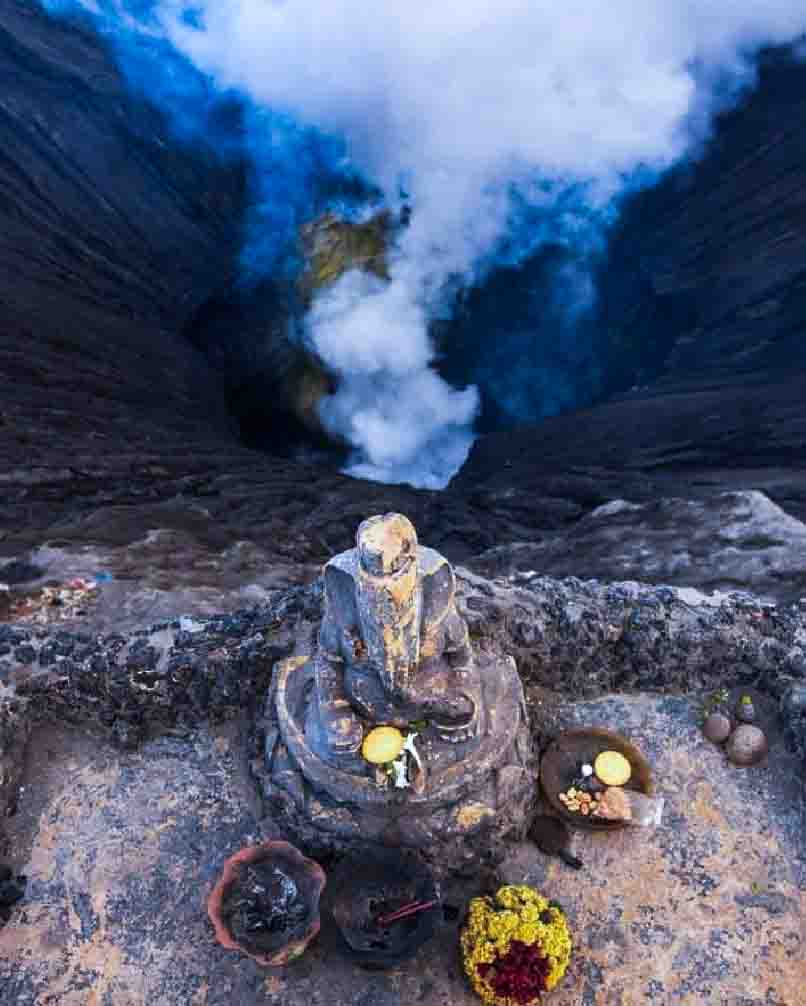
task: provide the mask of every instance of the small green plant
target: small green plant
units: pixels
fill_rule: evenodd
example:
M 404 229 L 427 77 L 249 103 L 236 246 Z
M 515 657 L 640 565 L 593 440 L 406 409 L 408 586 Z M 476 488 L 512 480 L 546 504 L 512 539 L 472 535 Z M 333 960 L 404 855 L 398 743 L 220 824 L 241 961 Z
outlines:
M 712 692 L 705 700 L 701 710 L 701 714 L 703 721 L 710 715 L 728 703 L 729 697 L 729 693 L 728 689 L 723 687 Z

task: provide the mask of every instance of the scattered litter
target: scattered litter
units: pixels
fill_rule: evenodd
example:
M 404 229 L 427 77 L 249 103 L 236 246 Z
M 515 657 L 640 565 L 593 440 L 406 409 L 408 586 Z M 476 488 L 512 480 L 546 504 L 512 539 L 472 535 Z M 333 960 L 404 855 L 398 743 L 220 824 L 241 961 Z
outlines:
M 81 577 L 76 577 L 61 585 L 51 585 L 16 595 L 12 594 L 6 615 L 9 620 L 18 621 L 25 621 L 42 624 L 69 620 L 86 616 L 88 607 L 98 599 L 98 585 L 95 580 Z

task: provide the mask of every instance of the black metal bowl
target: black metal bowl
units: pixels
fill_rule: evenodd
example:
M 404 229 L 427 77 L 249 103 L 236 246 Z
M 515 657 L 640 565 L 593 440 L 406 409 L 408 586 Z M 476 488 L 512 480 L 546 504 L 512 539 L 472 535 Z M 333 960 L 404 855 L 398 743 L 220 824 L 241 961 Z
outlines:
M 438 884 L 428 868 L 419 857 L 412 853 L 381 849 L 346 857 L 338 863 L 330 876 L 331 910 L 340 934 L 341 949 L 352 961 L 368 968 L 391 968 L 413 957 L 424 944 L 434 936 L 443 917 Z M 433 906 L 399 921 L 384 924 L 378 919 L 412 903 L 423 904 L 434 901 Z

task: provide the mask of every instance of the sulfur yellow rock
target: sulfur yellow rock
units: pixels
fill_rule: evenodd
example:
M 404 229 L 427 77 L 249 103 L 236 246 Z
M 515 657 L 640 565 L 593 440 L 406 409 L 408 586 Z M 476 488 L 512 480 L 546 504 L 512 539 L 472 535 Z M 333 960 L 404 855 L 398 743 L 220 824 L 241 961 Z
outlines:
M 326 214 L 304 225 L 301 230 L 302 245 L 307 265 L 299 280 L 303 301 L 308 305 L 319 291 L 335 282 L 350 269 L 359 269 L 385 280 L 390 280 L 387 257 L 393 237 L 393 221 L 389 212 L 382 212 L 362 223 L 342 219 L 332 213 Z
M 397 728 L 389 726 L 375 727 L 368 733 L 363 742 L 362 749 L 362 756 L 370 763 L 379 765 L 394 761 L 402 752 L 404 744 L 403 734 Z
M 632 772 L 629 761 L 620 753 L 615 751 L 605 751 L 598 755 L 594 764 L 594 770 L 598 779 L 607 786 L 622 786 L 630 779 Z

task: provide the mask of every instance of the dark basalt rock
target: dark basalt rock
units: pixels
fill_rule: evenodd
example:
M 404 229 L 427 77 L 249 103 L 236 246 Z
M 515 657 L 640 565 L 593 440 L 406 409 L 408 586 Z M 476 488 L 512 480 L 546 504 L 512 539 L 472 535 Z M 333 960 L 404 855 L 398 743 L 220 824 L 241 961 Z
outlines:
M 806 527 L 758 491 L 718 493 L 703 500 L 664 498 L 640 504 L 617 499 L 593 510 L 566 529 L 544 533 L 538 541 L 499 546 L 471 560 L 472 569 L 491 577 L 510 575 L 535 569 L 552 576 L 577 575 L 583 569 L 586 575 L 609 580 L 637 580 L 729 592 L 743 585 L 770 601 L 795 600 L 802 594 L 806 565 Z
M 12 907 L 24 898 L 28 878 L 23 875 L 16 875 L 8 865 L 0 863 L 0 925 L 7 921 Z
M 671 589 L 523 576 L 516 584 L 490 582 L 461 569 L 457 571 L 459 610 L 467 621 L 474 644 L 484 654 L 514 654 L 528 698 L 535 688 L 579 697 L 646 690 L 710 694 L 723 687 L 751 690 L 757 703 L 764 699 L 780 719 L 788 746 L 806 759 L 806 701 L 801 694 L 806 678 L 806 610 L 802 604 L 763 610 L 752 596 L 735 595 L 717 604 L 692 590 L 683 596 Z M 281 594 L 271 604 L 240 612 L 230 618 L 198 618 L 196 632 L 186 634 L 164 622 L 127 636 L 116 633 L 81 642 L 83 655 L 44 666 L 37 660 L 20 665 L 12 651 L 0 657 L 0 680 L 7 683 L 0 706 L 0 816 L 14 804 L 30 728 L 35 721 L 57 721 L 102 731 L 124 746 L 136 745 L 146 736 L 165 731 L 187 731 L 203 720 L 233 717 L 238 710 L 262 708 L 273 664 L 291 654 L 300 641 L 311 642 L 321 617 L 322 587 L 316 584 Z M 0 643 L 29 644 L 37 655 L 54 642 L 46 627 L 0 626 Z M 130 645 L 148 639 L 161 655 L 147 682 L 125 658 Z M 254 738 L 255 772 L 264 775 L 263 753 L 271 738 Z
M 0 702 L 0 855 L 4 845 L 2 826 L 3 818 L 15 810 L 19 787 L 23 771 L 26 748 L 32 725 L 28 701 L 19 698 L 12 689 L 6 691 Z M 0 683 L 4 677 L 0 672 Z

